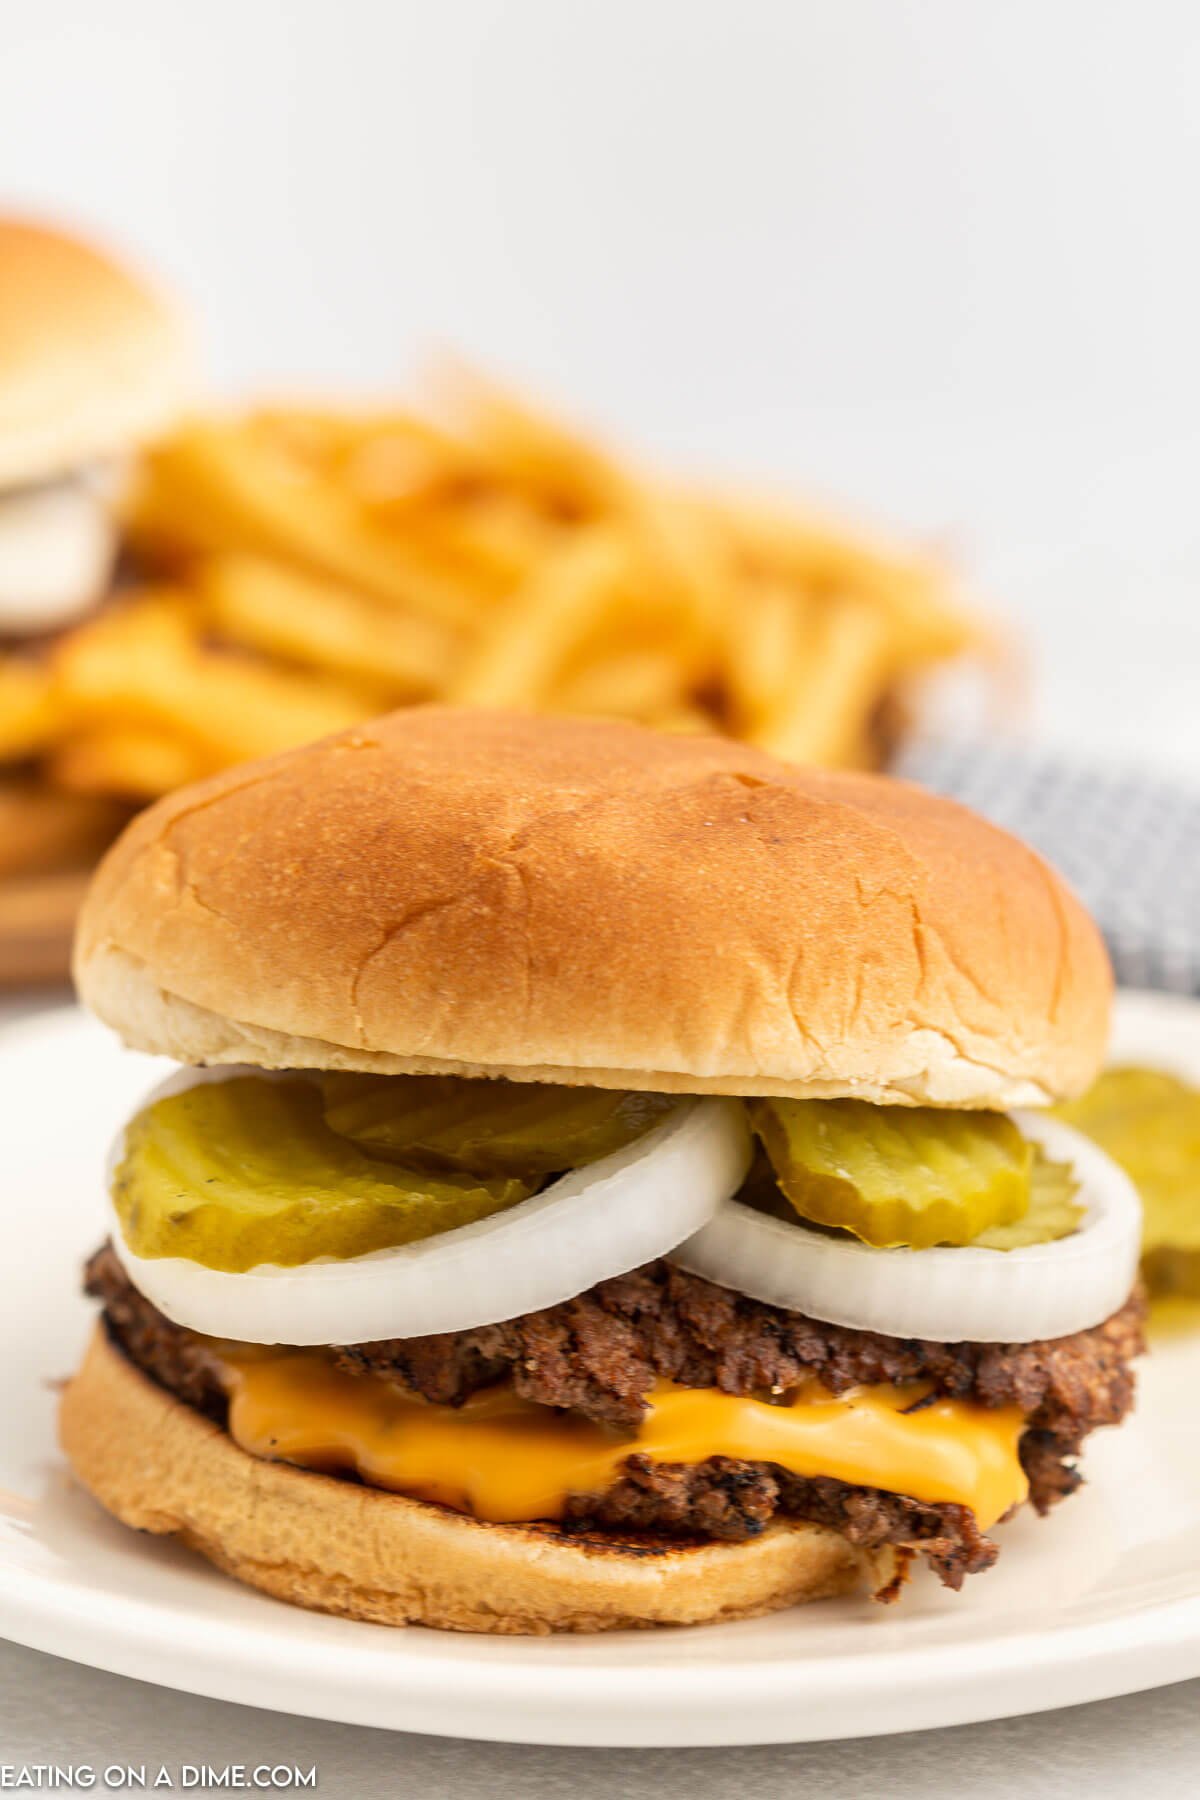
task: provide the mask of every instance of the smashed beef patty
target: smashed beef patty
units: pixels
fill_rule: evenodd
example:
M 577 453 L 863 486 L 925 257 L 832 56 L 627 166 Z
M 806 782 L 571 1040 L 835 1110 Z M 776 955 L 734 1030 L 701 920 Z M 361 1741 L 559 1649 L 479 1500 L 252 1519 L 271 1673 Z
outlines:
M 439 1404 L 459 1405 L 479 1388 L 510 1377 L 518 1394 L 634 1433 L 646 1411 L 646 1397 L 658 1378 L 735 1393 L 784 1392 L 814 1374 L 835 1394 L 862 1383 L 929 1381 L 937 1393 L 992 1406 L 1019 1405 L 1030 1421 L 1019 1445 L 1033 1503 L 1041 1513 L 1080 1484 L 1072 1461 L 1091 1429 L 1120 1422 L 1131 1406 L 1135 1381 L 1129 1362 L 1143 1349 L 1141 1294 L 1094 1330 L 1030 1345 L 945 1344 L 887 1337 L 823 1323 L 761 1304 L 658 1260 L 546 1311 L 470 1331 L 335 1348 L 343 1367 L 376 1373 Z M 948 1587 L 991 1565 L 998 1552 L 965 1506 L 928 1503 L 828 1478 L 798 1477 L 775 1465 L 718 1457 L 693 1465 L 657 1464 L 633 1452 L 619 1480 L 603 1494 L 573 1496 L 566 1525 L 737 1541 L 757 1537 L 776 1516 L 827 1525 L 864 1549 L 893 1547 L 923 1554 Z M 217 1422 L 225 1422 L 227 1404 L 211 1340 L 168 1321 L 132 1285 L 108 1244 L 87 1264 L 86 1291 L 102 1302 L 110 1330 L 134 1363 L 164 1387 Z
M 735 1394 L 784 1393 L 814 1375 L 835 1395 L 859 1384 L 929 1382 L 940 1396 L 971 1399 L 989 1408 L 1016 1404 L 1029 1420 L 1019 1448 L 1033 1503 L 1040 1513 L 1078 1487 L 1081 1479 L 1072 1464 L 1090 1430 L 1122 1421 L 1135 1395 L 1132 1361 L 1143 1349 L 1144 1300 L 1139 1290 L 1108 1320 L 1088 1331 L 1028 1344 L 947 1343 L 895 1338 L 821 1322 L 746 1297 L 660 1260 L 602 1283 L 562 1305 L 504 1323 L 434 1336 L 343 1347 L 336 1352 L 344 1367 L 373 1371 L 440 1403 L 459 1405 L 479 1387 L 510 1377 L 518 1394 L 537 1403 L 566 1409 L 633 1433 L 646 1412 L 646 1397 L 658 1378 Z

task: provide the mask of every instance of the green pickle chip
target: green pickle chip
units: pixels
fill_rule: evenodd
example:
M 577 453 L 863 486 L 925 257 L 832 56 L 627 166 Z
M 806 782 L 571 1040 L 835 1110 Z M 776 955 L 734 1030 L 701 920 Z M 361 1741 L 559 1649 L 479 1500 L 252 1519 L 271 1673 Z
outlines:
M 476 1080 L 431 1076 L 393 1077 L 333 1072 L 322 1077 L 325 1120 L 330 1129 L 373 1155 L 432 1170 L 462 1170 L 478 1175 L 545 1176 L 585 1165 L 626 1147 L 661 1121 L 678 1101 L 669 1095 L 490 1079 Z
M 1183 1292 L 1200 1296 L 1200 1089 L 1164 1071 L 1124 1065 L 1106 1070 L 1084 1097 L 1057 1107 L 1055 1115 L 1090 1137 L 1127 1172 L 1141 1196 L 1144 1213 L 1145 1276 L 1152 1292 Z
M 322 1090 L 315 1079 L 247 1076 L 200 1084 L 152 1103 L 127 1127 L 124 1154 L 114 1176 L 113 1200 L 128 1246 L 142 1258 L 181 1256 L 217 1270 L 239 1273 L 265 1262 L 291 1267 L 321 1257 L 346 1259 L 419 1240 L 486 1218 L 527 1198 L 536 1184 L 502 1172 L 490 1177 L 451 1170 L 433 1173 L 371 1155 L 325 1123 Z
M 770 1158 L 780 1187 L 802 1219 L 846 1231 L 879 1248 L 965 1245 L 998 1228 L 1013 1228 L 1030 1210 L 1034 1147 L 1007 1116 L 996 1113 L 882 1106 L 856 1100 L 781 1100 L 750 1101 L 750 1118 Z
M 1176 1295 L 1200 1301 L 1200 1250 L 1179 1250 L 1163 1247 L 1149 1252 L 1144 1256 L 1142 1268 L 1147 1287 L 1153 1296 Z
M 1031 1173 L 1031 1191 L 1029 1208 L 1022 1218 L 1011 1224 L 991 1228 L 972 1240 L 971 1246 L 1006 1251 L 1057 1241 L 1072 1234 L 1081 1224 L 1086 1208 L 1075 1200 L 1079 1184 L 1070 1165 L 1048 1159 L 1036 1145 Z

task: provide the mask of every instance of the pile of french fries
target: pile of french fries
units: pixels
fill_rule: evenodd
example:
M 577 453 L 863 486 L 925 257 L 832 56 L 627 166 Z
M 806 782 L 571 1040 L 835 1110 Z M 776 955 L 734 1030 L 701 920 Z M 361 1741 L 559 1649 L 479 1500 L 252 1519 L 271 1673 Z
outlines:
M 431 700 L 628 718 L 675 730 L 718 729 L 804 763 L 864 767 L 880 760 L 879 717 L 912 675 L 980 643 L 980 630 L 932 559 L 884 550 L 790 508 L 655 480 L 483 381 L 460 373 L 425 411 L 356 413 L 285 407 L 191 421 L 144 459 L 127 502 L 131 579 L 115 598 L 37 657 L 0 656 L 0 764 L 24 765 L 50 793 L 138 803 L 226 765 L 291 746 L 396 706 Z

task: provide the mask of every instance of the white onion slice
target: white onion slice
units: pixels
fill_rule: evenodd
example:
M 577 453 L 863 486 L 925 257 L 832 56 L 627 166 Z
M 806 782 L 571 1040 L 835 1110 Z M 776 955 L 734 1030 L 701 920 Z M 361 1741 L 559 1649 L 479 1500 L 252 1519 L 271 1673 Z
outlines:
M 117 529 L 108 506 L 91 485 L 80 479 L 67 480 L 0 493 L 0 631 L 19 635 L 51 630 L 73 620 L 92 605 L 109 580 L 117 546 Z
M 679 1266 L 753 1298 L 824 1321 L 899 1338 L 1014 1343 L 1064 1336 L 1100 1324 L 1125 1302 L 1135 1282 L 1140 1251 L 1141 1207 L 1128 1177 L 1094 1144 L 1056 1120 L 1022 1112 L 1014 1116 L 1024 1134 L 1041 1143 L 1050 1157 L 1073 1165 L 1086 1213 L 1076 1233 L 1058 1241 L 1005 1252 L 971 1247 L 886 1250 L 804 1229 L 728 1199 L 709 1223 L 671 1255 Z
M 735 1100 L 685 1098 L 658 1126 L 621 1150 L 568 1174 L 537 1195 L 497 1215 L 419 1242 L 342 1261 L 325 1258 L 293 1267 L 262 1265 L 241 1274 L 213 1270 L 183 1258 L 140 1258 L 129 1249 L 110 1204 L 113 1246 L 133 1284 L 168 1318 L 199 1332 L 248 1342 L 299 1345 L 344 1344 L 465 1329 L 505 1320 L 568 1300 L 596 1283 L 662 1255 L 702 1226 L 740 1185 L 750 1161 L 750 1140 L 742 1108 Z M 144 1104 L 200 1079 L 227 1079 L 261 1071 L 234 1067 L 185 1073 L 164 1083 Z M 120 1160 L 123 1132 L 111 1160 Z

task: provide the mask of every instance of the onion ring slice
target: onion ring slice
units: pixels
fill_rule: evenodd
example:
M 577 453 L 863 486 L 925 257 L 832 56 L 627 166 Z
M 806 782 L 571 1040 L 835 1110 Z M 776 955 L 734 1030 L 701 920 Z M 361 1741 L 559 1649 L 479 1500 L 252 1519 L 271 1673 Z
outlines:
M 736 1100 L 684 1098 L 658 1126 L 623 1149 L 562 1177 L 539 1194 L 489 1218 L 417 1242 L 343 1261 L 324 1258 L 292 1267 L 264 1264 L 243 1273 L 217 1271 L 179 1257 L 138 1258 L 125 1243 L 115 1211 L 109 1206 L 113 1247 L 135 1287 L 172 1321 L 208 1335 L 264 1344 L 326 1345 L 420 1336 L 492 1324 L 563 1302 L 599 1282 L 663 1255 L 703 1226 L 742 1182 L 752 1151 L 743 1109 Z M 197 1079 L 224 1079 L 262 1071 L 233 1067 L 185 1072 L 158 1087 L 145 1104 Z M 121 1159 L 123 1132 L 110 1157 L 110 1169 Z
M 1057 1121 L 1023 1111 L 1014 1116 L 1022 1132 L 1041 1144 L 1051 1159 L 1072 1163 L 1086 1210 L 1077 1232 L 1053 1242 L 1003 1252 L 968 1246 L 925 1249 L 878 1249 L 850 1238 L 829 1236 L 757 1211 L 734 1199 L 726 1200 L 710 1222 L 671 1255 L 680 1267 L 761 1301 L 826 1322 L 898 1338 L 920 1338 L 940 1342 L 1031 1342 L 1068 1335 L 1098 1325 L 1124 1304 L 1136 1279 L 1141 1237 L 1141 1207 L 1132 1185 L 1122 1171 L 1089 1140 Z

